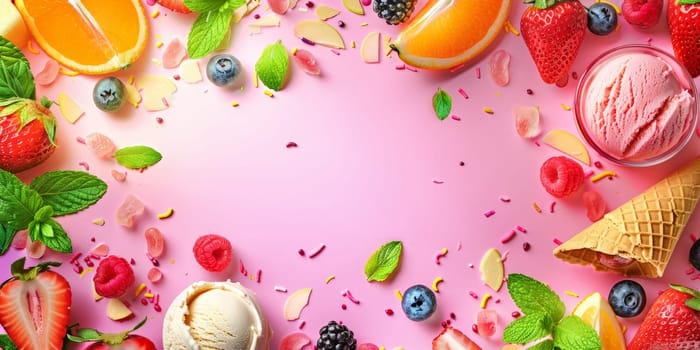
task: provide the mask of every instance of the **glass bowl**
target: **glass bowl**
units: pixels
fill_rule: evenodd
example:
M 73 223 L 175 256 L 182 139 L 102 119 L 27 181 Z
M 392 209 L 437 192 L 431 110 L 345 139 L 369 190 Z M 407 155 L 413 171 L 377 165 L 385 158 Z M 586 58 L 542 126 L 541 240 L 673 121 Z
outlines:
M 692 78 L 686 69 L 669 53 L 648 45 L 625 45 L 606 51 L 592 62 L 580 79 L 574 98 L 574 110 L 577 128 L 589 145 L 604 158 L 621 165 L 635 167 L 646 167 L 661 163 L 671 158 L 683 149 L 692 137 L 697 124 L 698 114 L 698 98 L 696 88 Z M 649 86 L 624 84 L 629 76 L 618 78 L 624 74 L 628 74 L 626 65 L 624 71 L 614 69 L 624 57 L 647 60 L 647 57 L 635 55 L 648 55 L 658 59 L 667 65 L 669 69 L 660 74 L 630 70 L 644 79 L 653 81 Z M 657 111 L 667 111 L 668 103 L 653 99 L 657 96 L 664 96 L 660 92 L 648 93 L 645 99 L 644 92 L 661 86 L 669 87 L 672 83 L 654 81 L 655 77 L 666 77 L 668 73 L 677 81 L 681 103 L 677 102 L 680 110 L 688 110 L 688 113 L 667 113 L 670 117 Z M 658 133 L 658 126 L 665 123 L 656 123 L 667 118 L 671 122 L 680 122 L 680 128 L 667 128 Z M 587 99 L 602 91 L 604 103 L 594 101 L 587 104 Z M 661 107 L 648 114 L 647 106 L 654 104 L 658 107 L 660 102 Z M 643 116 L 641 121 L 635 112 L 641 109 Z M 596 91 L 591 89 L 591 85 L 598 87 Z M 646 99 L 649 104 L 641 105 Z M 619 108 L 624 113 L 616 113 Z

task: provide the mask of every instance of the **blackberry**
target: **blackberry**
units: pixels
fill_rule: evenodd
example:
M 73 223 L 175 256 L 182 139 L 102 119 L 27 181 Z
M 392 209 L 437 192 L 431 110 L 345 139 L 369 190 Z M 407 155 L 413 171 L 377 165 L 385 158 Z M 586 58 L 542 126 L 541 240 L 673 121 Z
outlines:
M 384 19 L 388 25 L 397 25 L 407 20 L 414 10 L 416 4 L 416 0 L 373 0 L 373 10 L 377 13 L 379 17 Z
M 317 342 L 317 350 L 356 350 L 357 343 L 351 330 L 349 330 L 347 326 L 339 324 L 335 321 L 331 321 L 319 330 L 320 337 Z

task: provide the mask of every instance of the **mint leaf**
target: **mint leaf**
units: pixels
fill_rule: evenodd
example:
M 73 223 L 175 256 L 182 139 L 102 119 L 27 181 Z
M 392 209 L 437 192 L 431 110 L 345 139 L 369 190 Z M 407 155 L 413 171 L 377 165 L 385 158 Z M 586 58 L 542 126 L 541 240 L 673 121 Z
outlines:
M 14 175 L 4 170 L 0 170 L 0 224 L 6 225 L 20 230 L 27 228 L 28 224 L 34 219 L 34 215 L 43 205 L 43 201 L 40 195 L 35 191 L 29 188 Z
M 521 317 L 514 320 L 504 329 L 503 338 L 503 342 L 513 344 L 526 344 L 543 338 L 546 336 L 551 334 L 554 325 L 552 319 L 547 313 L 541 312 L 535 312 Z
M 17 230 L 5 225 L 0 224 L 0 256 L 5 254 L 9 248 L 17 232 Z M 1 341 L 0 344 L 1 346 Z
M 16 350 L 18 349 L 16 345 L 12 341 L 7 334 L 0 334 L 0 347 L 4 350 Z
M 30 187 L 40 194 L 45 204 L 52 206 L 54 211 L 53 216 L 58 216 L 76 213 L 94 204 L 104 195 L 107 189 L 107 184 L 99 178 L 86 172 L 78 171 L 55 171 L 48 172 L 37 177 L 30 183 Z
M 528 350 L 550 350 L 554 349 L 554 344 L 553 340 L 549 339 L 528 348 Z
M 266 47 L 257 61 L 255 65 L 255 72 L 262 83 L 270 89 L 277 91 L 281 90 L 287 79 L 289 68 L 289 55 L 286 49 L 280 41 L 277 42 Z
M 196 12 L 206 12 L 218 10 L 219 8 L 227 2 L 227 0 L 184 0 L 185 6 L 189 9 Z
M 449 115 L 451 111 L 452 107 L 452 99 L 450 95 L 445 91 L 439 88 L 433 96 L 432 101 L 433 108 L 437 116 L 441 120 L 446 119 Z
M 563 317 L 565 310 L 565 306 L 557 294 L 552 291 L 548 286 L 530 277 L 520 274 L 509 274 L 507 286 L 512 299 L 525 315 L 537 312 L 545 312 L 550 316 L 554 323 L 558 322 Z
M 0 36 L 0 100 L 15 97 L 25 98 L 35 100 L 35 88 L 33 76 L 28 61 L 22 52 L 10 41 L 4 37 Z
M 201 58 L 210 53 L 219 46 L 229 29 L 232 21 L 233 15 L 235 9 L 230 6 L 223 6 L 218 9 L 201 13 L 193 24 L 188 36 L 187 46 L 188 50 L 188 55 L 193 59 Z
M 125 147 L 116 151 L 114 155 L 115 158 L 118 163 L 130 169 L 144 169 L 157 163 L 162 159 L 162 155 L 157 151 L 150 147 L 146 146 L 128 146 L 130 147 Z
M 49 219 L 48 221 L 37 224 L 38 228 L 34 228 L 34 230 L 38 230 L 38 239 L 49 248 L 57 252 L 68 253 L 72 252 L 72 245 L 71 240 L 61 225 L 53 219 Z M 30 237 L 32 236 L 32 232 L 30 229 Z
M 385 281 L 395 270 L 399 263 L 403 246 L 401 241 L 392 241 L 385 244 L 376 251 L 373 254 L 368 260 L 365 266 L 365 274 L 368 281 Z
M 553 332 L 554 346 L 562 350 L 601 350 L 601 343 L 599 337 L 594 329 L 588 325 L 578 316 L 572 315 L 564 318 L 558 323 Z

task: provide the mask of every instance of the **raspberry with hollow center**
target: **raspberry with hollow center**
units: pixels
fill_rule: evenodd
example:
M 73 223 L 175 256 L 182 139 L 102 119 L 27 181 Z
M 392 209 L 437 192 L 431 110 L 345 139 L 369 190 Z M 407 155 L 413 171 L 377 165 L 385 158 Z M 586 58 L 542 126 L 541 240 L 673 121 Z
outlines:
M 540 170 L 540 179 L 542 184 L 548 193 L 557 198 L 564 198 L 574 193 L 582 186 L 584 175 L 582 167 L 576 162 L 564 156 L 558 156 L 547 159 L 543 164 Z
M 125 294 L 128 289 L 132 286 L 135 281 L 134 273 L 129 263 L 123 258 L 112 255 L 106 258 L 101 260 L 98 266 L 93 280 L 96 293 L 101 296 L 108 298 L 116 298 Z
M 230 264 L 233 256 L 231 243 L 228 239 L 222 236 L 214 234 L 207 234 L 198 238 L 194 244 L 193 251 L 196 261 L 206 270 L 212 272 L 220 272 L 227 268 Z

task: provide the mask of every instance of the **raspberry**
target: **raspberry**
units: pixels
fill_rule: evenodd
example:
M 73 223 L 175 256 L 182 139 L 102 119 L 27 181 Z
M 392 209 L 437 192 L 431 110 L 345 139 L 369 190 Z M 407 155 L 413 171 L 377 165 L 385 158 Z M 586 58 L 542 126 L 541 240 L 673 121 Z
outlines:
M 544 162 L 540 170 L 540 179 L 547 192 L 553 196 L 559 198 L 567 197 L 577 191 L 582 185 L 584 176 L 582 167 L 576 162 L 564 156 L 559 156 L 550 158 Z
M 623 16 L 629 24 L 643 28 L 648 28 L 653 26 L 658 23 L 663 7 L 663 0 L 624 0 L 621 9 Z
M 135 281 L 134 273 L 128 261 L 123 258 L 111 255 L 100 261 L 93 279 L 95 290 L 98 295 L 108 298 L 116 298 L 121 296 L 132 286 Z
M 220 272 L 228 267 L 232 260 L 232 246 L 228 239 L 222 236 L 214 234 L 210 234 L 199 237 L 196 241 L 193 248 L 193 252 L 198 263 L 206 270 L 212 272 Z

